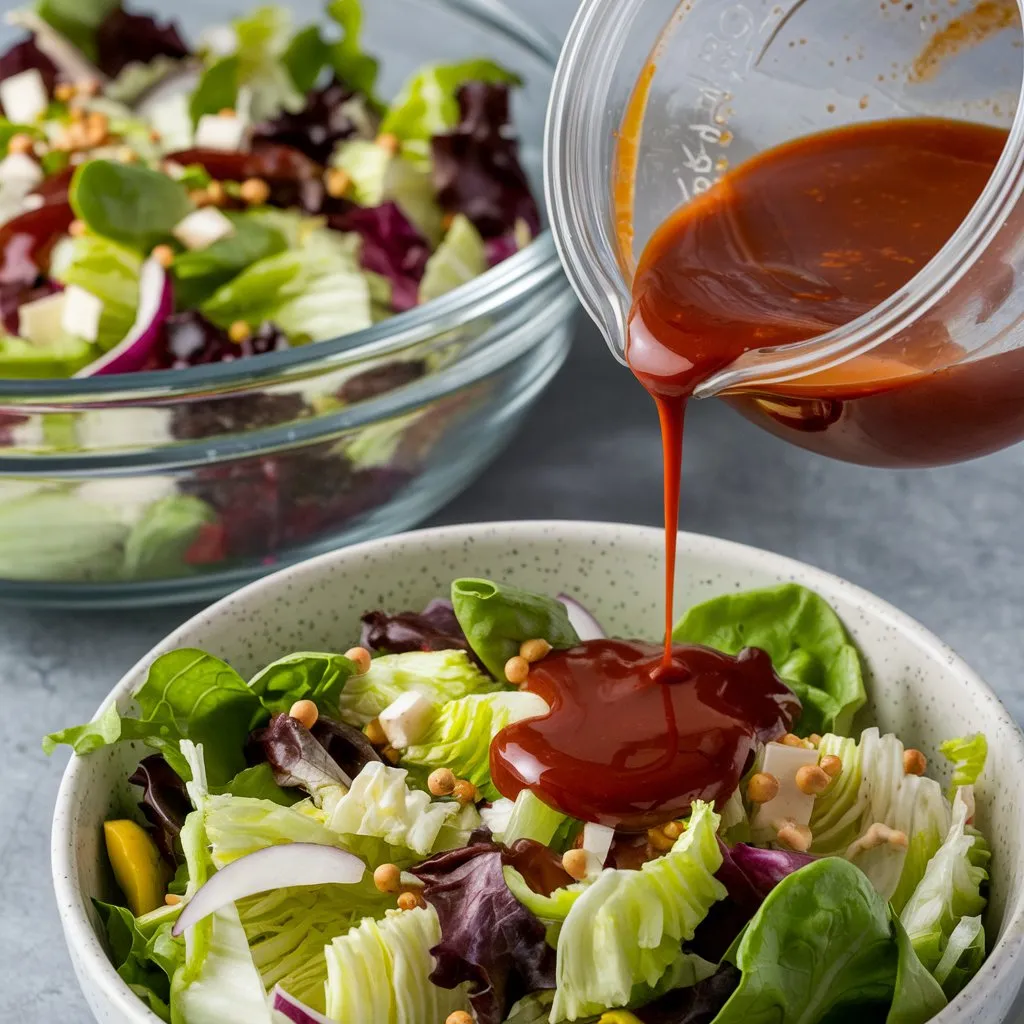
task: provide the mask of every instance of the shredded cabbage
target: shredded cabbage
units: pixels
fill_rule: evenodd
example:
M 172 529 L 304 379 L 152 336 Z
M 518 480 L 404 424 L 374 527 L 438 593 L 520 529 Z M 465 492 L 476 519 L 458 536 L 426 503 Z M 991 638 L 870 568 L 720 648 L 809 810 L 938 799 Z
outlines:
M 380 922 L 367 918 L 344 935 L 335 938 L 325 951 L 328 975 L 326 999 L 326 1016 L 343 1024 L 423 1024 L 443 1021 L 457 1009 L 469 1010 L 469 1003 L 465 985 L 452 990 L 442 989 L 428 980 L 434 965 L 430 950 L 441 942 L 440 922 L 432 907 L 408 911 L 391 911 Z
M 490 746 L 493 739 L 507 725 L 524 719 L 542 716 L 548 712 L 548 706 L 542 698 L 529 692 L 512 691 L 486 694 L 474 694 L 449 702 L 441 707 L 433 723 L 421 742 L 404 750 L 402 762 L 428 769 L 447 767 L 458 777 L 472 781 L 487 800 L 501 797 L 490 779 L 489 766 Z
M 447 650 L 386 655 L 372 659 L 370 668 L 365 674 L 351 678 L 340 695 L 338 703 L 340 717 L 349 724 L 362 728 L 376 717 L 408 689 L 418 691 L 434 703 L 441 704 L 473 694 L 494 692 L 503 688 L 482 672 L 464 650 Z
M 655 986 L 680 954 L 680 943 L 690 939 L 712 905 L 727 895 L 725 887 L 713 876 L 723 861 L 716 833 L 720 820 L 707 803 L 695 802 L 688 828 L 665 856 L 644 864 L 640 871 L 606 869 L 574 902 L 562 926 L 557 945 L 557 986 L 550 1021 L 571 1020 L 627 1003 L 636 985 Z

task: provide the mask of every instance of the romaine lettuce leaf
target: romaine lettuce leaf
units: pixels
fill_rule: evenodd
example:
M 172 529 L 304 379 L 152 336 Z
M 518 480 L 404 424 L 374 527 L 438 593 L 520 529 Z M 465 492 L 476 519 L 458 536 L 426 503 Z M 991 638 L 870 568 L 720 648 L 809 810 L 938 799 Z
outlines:
M 366 674 L 351 677 L 338 697 L 339 716 L 351 725 L 363 727 L 376 717 L 404 692 L 415 689 L 437 705 L 473 694 L 491 693 L 503 688 L 484 674 L 463 650 L 442 650 L 438 651 L 413 651 L 374 658 Z
M 547 846 L 551 844 L 556 834 L 568 817 L 547 805 L 529 789 L 523 789 L 517 797 L 502 838 L 503 845 L 511 847 L 519 839 L 529 839 Z
M 958 796 L 954 803 L 954 819 L 946 839 L 929 863 L 923 877 L 901 912 L 901 920 L 920 959 L 933 972 L 941 961 L 951 935 L 962 918 L 979 916 L 987 901 L 980 890 L 988 878 L 986 867 L 989 855 L 987 844 L 982 836 L 966 826 L 967 806 Z
M 447 766 L 458 778 L 472 781 L 486 800 L 497 799 L 500 795 L 491 782 L 489 768 L 490 745 L 497 733 L 514 722 L 547 714 L 548 704 L 537 695 L 525 691 L 470 695 L 450 702 L 441 707 L 429 730 L 420 742 L 402 751 L 402 763 L 430 770 Z
M 403 848 L 422 858 L 433 852 L 442 828 L 459 812 L 458 804 L 451 802 L 434 802 L 428 793 L 409 789 L 406 783 L 408 772 L 372 761 L 365 766 L 353 782 L 349 791 L 336 805 L 327 824 L 332 831 L 347 836 L 367 836 L 382 839 L 391 846 Z
M 443 1021 L 456 1009 L 468 1009 L 469 1004 L 464 985 L 448 991 L 435 985 L 428 979 L 434 965 L 430 950 L 441 941 L 441 928 L 436 912 L 430 907 L 408 911 L 391 911 L 380 922 L 367 918 L 344 935 L 336 937 L 325 950 L 327 973 L 326 1013 L 331 1019 L 351 1024 L 420 1024 Z
M 978 733 L 972 736 L 960 737 L 948 740 L 940 745 L 940 751 L 953 765 L 954 769 L 949 796 L 952 801 L 956 790 L 961 787 L 975 785 L 983 772 L 988 752 L 987 740 L 984 734 Z
M 425 303 L 449 292 L 484 273 L 488 269 L 483 239 L 468 218 L 459 213 L 454 219 L 442 242 L 428 260 L 420 286 L 419 293 L 420 302 Z
M 627 1003 L 636 985 L 656 986 L 670 965 L 678 958 L 681 942 L 690 940 L 714 903 L 728 895 L 725 887 L 713 877 L 723 861 L 716 833 L 720 821 L 709 805 L 697 800 L 687 829 L 666 855 L 644 864 L 640 871 L 606 869 L 574 902 L 558 935 L 557 988 L 550 1019 L 555 1022 L 565 1019 L 571 1020 Z
M 527 639 L 542 638 L 558 649 L 567 649 L 579 644 L 579 638 L 569 620 L 565 606 L 555 599 L 484 579 L 465 578 L 452 581 L 451 596 L 455 613 L 472 649 L 495 678 L 505 680 L 504 668 L 507 661 L 518 653 L 521 643 Z
M 76 285 L 91 293 L 103 302 L 97 344 L 105 351 L 115 346 L 125 337 L 135 321 L 138 299 L 139 276 L 142 260 L 138 252 L 96 235 L 86 235 L 72 240 L 66 258 L 54 276 L 66 285 Z
M 370 327 L 374 321 L 374 296 L 370 276 L 360 268 L 357 257 L 358 236 L 349 236 L 326 230 L 311 232 L 301 248 L 258 260 L 216 291 L 202 306 L 203 314 L 223 328 L 240 319 L 255 324 L 270 320 L 285 332 L 292 344 L 329 339 Z
M 672 632 L 676 642 L 703 644 L 735 656 L 743 647 L 759 647 L 768 653 L 779 676 L 798 694 L 804 706 L 797 730 L 801 735 L 850 732 L 854 715 L 866 701 L 860 656 L 837 615 L 823 599 L 810 590 L 794 583 L 776 587 L 720 596 L 689 610 Z
M 962 918 L 952 932 L 942 957 L 934 971 L 935 980 L 940 984 L 947 998 L 952 999 L 958 994 L 979 970 L 985 958 L 986 946 L 984 926 L 980 916 Z

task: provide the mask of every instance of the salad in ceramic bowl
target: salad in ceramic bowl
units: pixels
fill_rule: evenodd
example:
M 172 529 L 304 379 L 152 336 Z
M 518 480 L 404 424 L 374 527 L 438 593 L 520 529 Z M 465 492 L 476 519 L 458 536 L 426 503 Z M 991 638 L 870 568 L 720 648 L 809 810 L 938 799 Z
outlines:
M 565 1021 L 637 1024 L 868 1020 L 920 1024 L 944 1014 L 981 969 L 996 937 L 986 918 L 991 850 L 976 816 L 975 785 L 986 786 L 987 738 L 982 732 L 947 737 L 935 763 L 898 733 L 854 724 L 867 699 L 868 664 L 828 600 L 797 582 L 730 590 L 694 604 L 678 622 L 669 654 L 648 641 L 612 638 L 576 598 L 463 576 L 423 609 L 372 608 L 334 650 L 291 650 L 246 676 L 202 648 L 167 645 L 124 700 L 109 703 L 93 722 L 48 737 L 90 757 L 135 750 L 129 782 L 142 814 L 124 803 L 102 823 L 105 852 L 118 889 L 94 904 L 116 972 L 156 1017 L 185 1024 L 332 1021 L 342 1024 L 534 1024 Z M 307 576 L 282 573 L 281 595 L 315 582 L 317 562 Z M 256 621 L 254 596 L 238 598 L 238 623 Z M 889 650 L 900 650 L 899 623 L 878 627 Z M 350 583 L 385 552 L 370 544 Z M 230 599 L 210 617 L 233 622 Z M 331 589 L 327 558 L 315 592 Z M 630 535 L 610 547 L 642 548 Z
M 7 19 L 30 33 L 0 57 L 0 248 L 4 267 L 0 284 L 0 377 L 54 378 L 171 369 L 237 360 L 343 336 L 439 297 L 528 245 L 541 226 L 510 122 L 509 93 L 520 81 L 515 73 L 485 58 L 425 66 L 387 103 L 378 95 L 378 62 L 362 50 L 360 0 L 334 0 L 326 5 L 326 23 L 297 28 L 285 8 L 261 6 L 188 42 L 173 21 L 125 9 L 115 0 L 45 0 L 37 10 L 15 10 Z

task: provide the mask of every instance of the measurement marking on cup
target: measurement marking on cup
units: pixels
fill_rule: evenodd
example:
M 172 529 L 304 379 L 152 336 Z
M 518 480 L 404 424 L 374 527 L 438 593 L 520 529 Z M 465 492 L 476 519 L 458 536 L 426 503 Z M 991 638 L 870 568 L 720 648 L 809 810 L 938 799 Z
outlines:
M 676 180 L 686 202 L 711 188 L 716 178 L 713 172 L 722 164 L 708 150 L 708 145 L 725 146 L 732 135 L 722 127 L 728 121 L 721 111 L 729 98 L 729 93 L 714 87 L 705 85 L 700 88 L 696 113 L 706 115 L 707 119 L 688 124 L 688 129 L 692 136 L 688 142 L 680 143 L 683 157 L 682 166 L 696 176 L 688 181 L 680 174 Z

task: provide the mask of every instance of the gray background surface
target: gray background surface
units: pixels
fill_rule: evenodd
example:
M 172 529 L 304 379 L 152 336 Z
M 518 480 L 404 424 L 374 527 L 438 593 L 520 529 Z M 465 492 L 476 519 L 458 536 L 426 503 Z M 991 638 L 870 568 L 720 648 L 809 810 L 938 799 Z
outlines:
M 864 585 L 913 615 L 953 645 L 1000 692 L 1018 718 L 1024 719 L 1024 615 L 1024 532 L 1020 516 L 1024 496 L 1024 446 L 981 461 L 943 470 L 902 473 L 867 470 L 830 462 L 787 447 L 714 403 L 694 408 L 688 430 L 682 524 L 685 529 L 719 535 L 800 558 Z M 196 608 L 179 608 L 143 613 L 32 613 L 0 608 L 0 704 L 4 720 L 0 798 L 0 1021 L 89 1023 L 64 949 L 49 882 L 48 837 L 51 809 L 65 757 L 43 758 L 38 741 L 44 732 L 88 718 L 123 671 Z M 582 321 L 570 361 L 503 458 L 464 495 L 435 517 L 433 523 L 545 517 L 615 520 L 649 524 L 660 522 L 660 450 L 654 406 L 627 372 L 610 358 L 590 323 Z M 574 6 L 572 0 L 518 0 L 519 6 L 561 32 Z

